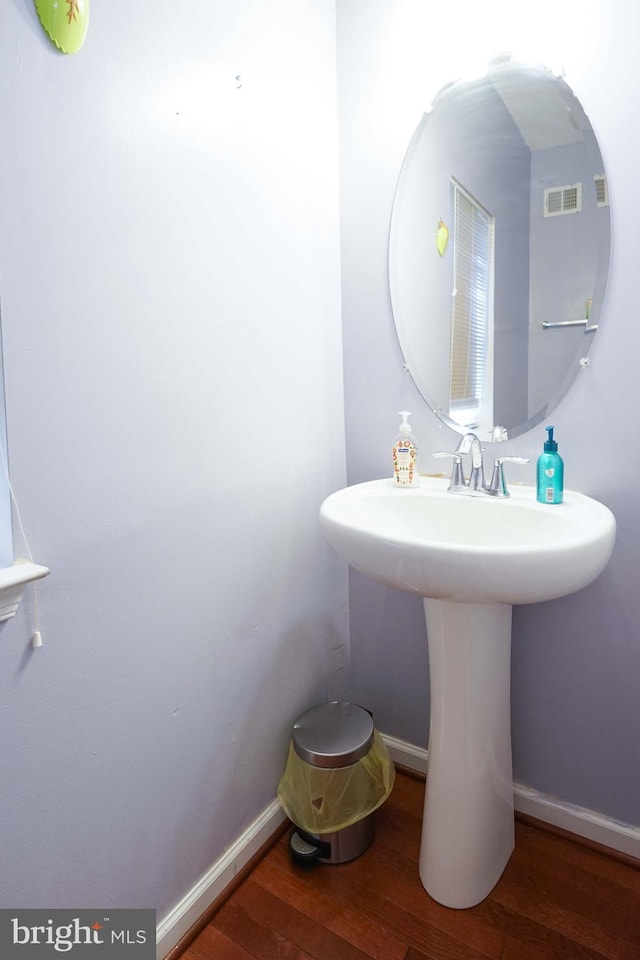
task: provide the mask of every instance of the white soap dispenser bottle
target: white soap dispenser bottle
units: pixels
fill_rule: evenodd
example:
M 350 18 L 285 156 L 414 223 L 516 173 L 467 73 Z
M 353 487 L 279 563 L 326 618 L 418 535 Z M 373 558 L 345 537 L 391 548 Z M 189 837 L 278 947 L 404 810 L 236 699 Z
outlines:
M 399 427 L 399 433 L 394 441 L 392 453 L 393 457 L 393 476 L 394 486 L 402 488 L 410 488 L 419 486 L 418 463 L 418 447 L 412 432 L 412 428 L 407 419 L 411 415 L 409 411 L 401 411 L 400 415 L 403 419 Z

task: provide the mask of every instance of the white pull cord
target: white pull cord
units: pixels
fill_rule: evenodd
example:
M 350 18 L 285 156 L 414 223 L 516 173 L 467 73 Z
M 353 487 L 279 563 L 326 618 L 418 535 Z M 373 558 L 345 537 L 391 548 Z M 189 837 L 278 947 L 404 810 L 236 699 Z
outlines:
M 39 628 L 39 615 L 37 585 L 35 581 L 30 584 L 31 589 L 33 618 L 34 627 L 31 637 L 31 644 L 33 648 L 41 647 L 43 643 L 41 632 Z M 33 563 L 33 559 L 22 521 L 19 508 L 13 490 L 12 486 L 9 479 L 9 487 L 10 495 L 21 536 L 24 543 L 28 559 Z
M 34 627 L 31 637 L 31 644 L 33 648 L 41 647 L 43 643 L 41 632 L 39 628 L 39 615 L 37 585 L 35 581 L 30 584 L 31 589 L 33 618 Z M 33 559 L 22 521 L 19 508 L 10 481 L 9 486 L 10 495 L 21 536 L 24 543 L 27 556 L 31 563 Z

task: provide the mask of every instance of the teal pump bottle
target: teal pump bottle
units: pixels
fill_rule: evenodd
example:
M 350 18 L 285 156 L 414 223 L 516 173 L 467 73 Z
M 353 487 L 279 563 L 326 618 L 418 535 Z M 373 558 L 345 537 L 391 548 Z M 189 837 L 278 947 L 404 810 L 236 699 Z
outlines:
M 559 504 L 563 502 L 564 462 L 557 452 L 558 445 L 553 436 L 554 426 L 545 427 L 548 433 L 548 438 L 544 443 L 544 451 L 537 460 L 537 501 L 546 504 Z

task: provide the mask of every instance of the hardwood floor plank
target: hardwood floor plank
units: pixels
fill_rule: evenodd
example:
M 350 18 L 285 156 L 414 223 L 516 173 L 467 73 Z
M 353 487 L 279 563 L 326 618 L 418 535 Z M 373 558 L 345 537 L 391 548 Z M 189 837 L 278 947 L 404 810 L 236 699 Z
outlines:
M 605 880 L 575 863 L 563 862 L 550 851 L 545 858 L 540 856 L 538 849 L 525 844 L 520 836 L 518 854 L 512 858 L 504 874 L 504 879 L 517 885 L 546 902 L 552 901 L 561 910 L 582 919 L 591 925 L 597 916 L 597 924 L 604 934 L 624 940 L 635 946 L 640 954 L 640 896 L 615 882 Z
M 565 945 L 565 952 L 563 953 L 553 948 L 541 948 L 509 938 L 506 945 L 502 960 L 593 960 L 596 955 L 589 951 L 583 953 L 580 947 L 568 941 Z
M 421 839 L 421 816 L 415 816 L 394 807 L 391 807 L 377 818 L 375 826 L 375 840 L 376 846 L 385 845 L 395 850 L 414 863 L 418 863 Z
M 501 930 L 506 937 L 506 941 L 502 960 L 508 956 L 511 960 L 520 960 L 518 949 L 522 950 L 523 958 L 531 956 L 531 960 L 552 960 L 561 960 L 579 958 L 583 960 L 604 960 L 601 954 L 578 944 L 572 939 L 540 922 L 535 918 L 526 917 L 495 900 L 490 896 L 473 908 L 473 912 Z M 516 949 L 511 953 L 515 943 Z
M 489 897 L 492 901 L 501 903 L 515 913 L 527 919 L 535 921 L 549 930 L 609 960 L 637 960 L 640 956 L 640 943 L 635 944 L 622 940 L 600 926 L 598 922 L 561 908 L 555 903 L 538 894 L 515 883 L 504 876 Z
M 285 835 L 275 843 L 245 881 L 233 892 L 203 932 L 184 953 L 181 960 L 474 960 L 640 960 L 640 871 L 631 863 L 614 859 L 528 821 L 516 823 L 516 848 L 499 883 L 483 902 L 468 910 L 451 910 L 433 901 L 423 888 L 417 873 L 425 783 L 399 773 L 391 796 L 377 813 L 375 843 L 357 860 L 339 865 L 320 865 L 309 873 L 292 864 Z
M 409 783 L 409 787 L 403 789 L 403 778 L 397 776 L 395 785 L 390 798 L 376 813 L 375 828 L 375 845 L 382 843 L 391 846 L 407 858 L 417 863 L 420 849 L 424 790 L 424 784 L 414 780 Z
M 181 960 L 255 960 L 255 954 L 248 952 L 232 939 L 230 939 L 218 929 L 209 924 L 202 932 L 194 942 L 182 955 Z
M 393 804 L 397 809 L 402 810 L 413 815 L 417 815 L 421 817 L 424 801 L 424 797 L 426 785 L 424 779 L 400 774 L 397 774 L 393 792 Z
M 409 947 L 405 960 L 449 960 L 451 955 L 447 952 L 441 953 L 436 947 L 434 952 L 430 951 L 426 953 L 413 947 Z
M 250 879 L 238 891 L 234 896 L 234 901 L 245 910 L 248 915 L 261 924 L 270 927 L 305 951 L 316 960 L 370 960 L 365 953 L 296 908 L 292 907 Z
M 348 902 L 351 908 L 368 919 L 378 923 L 396 938 L 427 953 L 435 950 L 446 957 L 468 960 L 499 960 L 506 939 L 501 933 L 477 923 L 474 917 L 467 912 L 448 910 L 429 898 L 422 887 L 416 870 L 410 881 L 387 868 L 373 856 L 374 847 L 356 861 L 336 867 L 320 867 L 312 873 L 299 878 L 299 884 L 307 884 L 342 902 Z M 278 850 L 275 860 L 279 869 L 286 871 L 290 869 L 284 851 Z
M 394 850 L 381 844 L 375 844 L 366 854 L 366 870 L 362 876 L 356 866 L 359 861 L 354 861 L 352 865 L 345 864 L 344 875 L 335 877 L 334 884 L 342 896 L 347 896 L 349 890 L 357 884 L 361 889 L 360 895 L 363 899 L 370 893 L 389 902 L 389 909 L 401 911 L 400 916 L 411 915 L 417 924 L 425 924 L 452 939 L 473 947 L 479 954 L 492 960 L 500 960 L 506 936 L 499 930 L 488 924 L 471 911 L 452 910 L 443 906 L 428 896 L 420 880 L 417 862 L 408 861 Z
M 575 868 L 587 872 L 603 883 L 608 882 L 631 893 L 636 899 L 640 898 L 640 870 L 621 860 L 617 860 L 580 843 L 547 831 L 544 827 L 535 827 L 529 824 L 516 823 L 516 831 L 518 852 L 522 857 L 527 853 L 532 858 L 543 862 L 550 858 L 556 859 L 558 873 L 563 874 L 566 869 L 571 870 Z
M 392 860 L 380 870 L 384 857 L 379 849 L 372 853 L 367 862 L 367 875 L 361 882 L 365 890 L 363 897 L 374 891 L 392 902 L 403 925 L 397 936 L 407 936 L 408 914 L 413 916 L 417 922 L 442 931 L 450 937 L 471 947 L 486 957 L 502 958 L 508 936 L 515 936 L 521 941 L 542 951 L 544 957 L 570 957 L 579 956 L 585 960 L 602 960 L 603 954 L 582 945 L 577 948 L 576 944 L 560 930 L 551 929 L 498 902 L 492 902 L 490 898 L 473 908 L 465 910 L 453 910 L 442 906 L 429 897 L 419 880 L 416 866 L 394 864 Z M 408 942 L 425 951 L 432 941 L 415 936 Z M 336 878 L 333 886 L 341 885 L 336 895 L 349 896 L 346 882 Z M 351 885 L 351 897 L 355 894 L 354 881 Z
M 346 904 L 320 890 L 310 875 L 306 877 L 293 867 L 289 870 L 281 870 L 270 860 L 265 860 L 257 867 L 252 876 L 256 882 L 315 921 L 319 922 L 374 960 L 404 960 L 407 948 L 406 943 L 390 933 L 375 921 L 363 916 Z
M 315 960 L 312 955 L 307 953 L 298 945 L 290 941 L 282 932 L 273 929 L 271 925 L 262 923 L 257 920 L 240 905 L 235 903 L 235 894 L 230 901 L 222 907 L 215 921 L 215 929 L 220 931 L 248 952 L 250 956 L 256 960 L 271 960 L 275 957 L 290 960 Z M 218 959 L 214 952 L 212 958 Z
M 589 950 L 591 956 L 602 956 L 602 943 L 612 937 L 614 942 L 608 949 L 626 954 L 623 945 L 614 946 L 616 940 L 627 940 L 640 959 L 640 872 L 566 838 L 553 835 L 527 824 L 516 823 L 516 848 L 499 886 L 510 879 L 523 884 L 527 890 L 537 883 L 539 892 L 544 889 L 546 898 L 554 900 L 571 916 L 584 917 L 591 925 L 596 915 L 599 920 L 588 944 L 582 942 L 580 950 Z M 527 933 L 545 954 L 551 949 L 562 955 L 572 955 L 563 928 L 547 931 L 544 927 L 527 925 Z M 520 912 L 506 910 L 497 918 L 494 911 L 493 922 L 506 932 L 523 923 Z M 417 806 L 422 804 L 422 791 L 409 781 L 403 784 L 403 807 L 411 811 L 411 800 Z
M 624 883 L 628 881 L 633 889 L 638 890 L 640 882 L 640 859 L 584 837 L 576 836 L 569 831 L 557 826 L 527 815 L 518 813 L 515 819 L 524 826 L 528 826 L 534 834 L 538 833 L 542 836 L 546 836 L 558 842 L 558 855 L 566 856 L 570 861 L 575 856 L 590 856 L 595 864 L 602 863 L 606 874 L 610 871 L 614 874 L 622 868 L 628 873 L 621 875 L 621 879 Z

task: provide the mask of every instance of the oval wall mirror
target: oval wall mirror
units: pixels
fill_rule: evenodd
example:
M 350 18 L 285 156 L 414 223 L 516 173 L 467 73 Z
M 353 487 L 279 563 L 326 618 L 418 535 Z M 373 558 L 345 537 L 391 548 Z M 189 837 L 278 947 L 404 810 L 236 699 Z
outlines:
M 394 319 L 406 365 L 422 395 L 439 417 L 457 432 L 475 431 L 482 440 L 504 440 L 519 436 L 547 417 L 575 379 L 600 323 L 610 257 L 610 210 L 604 165 L 593 129 L 581 105 L 564 80 L 544 68 L 522 65 L 505 58 L 491 64 L 484 79 L 456 82 L 442 89 L 414 134 L 401 169 L 392 211 L 389 251 L 389 280 Z

